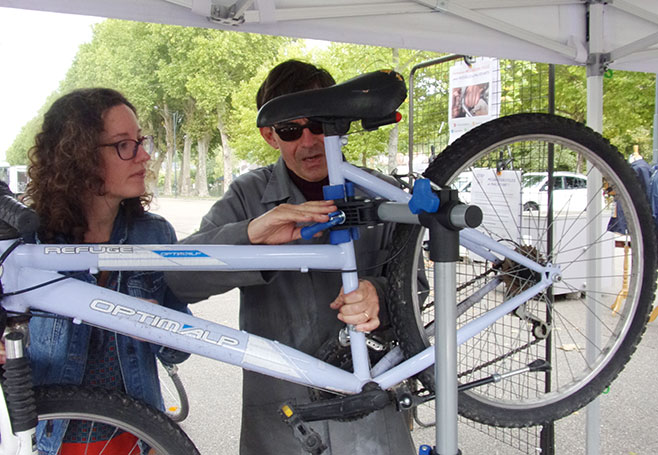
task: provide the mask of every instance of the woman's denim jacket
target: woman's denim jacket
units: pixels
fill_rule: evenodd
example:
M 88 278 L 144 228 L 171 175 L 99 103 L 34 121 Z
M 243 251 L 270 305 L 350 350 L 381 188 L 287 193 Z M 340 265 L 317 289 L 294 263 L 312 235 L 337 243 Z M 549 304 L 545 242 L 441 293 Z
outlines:
M 54 384 L 81 384 L 84 374 L 91 331 L 91 327 L 83 324 L 75 324 L 68 320 L 36 316 L 30 319 L 30 344 L 28 349 L 35 386 Z M 125 336 L 117 335 L 116 340 L 118 357 L 127 394 L 159 409 L 163 409 L 155 355 L 160 347 Z M 175 231 L 169 222 L 155 214 L 147 213 L 128 222 L 122 209 L 114 222 L 110 244 L 176 244 Z M 186 305 L 180 302 L 167 286 L 162 272 L 134 272 L 113 272 L 108 281 L 114 290 L 139 298 L 156 300 L 159 304 L 181 311 L 186 311 Z M 40 453 L 56 454 L 67 426 L 57 425 L 51 437 L 42 437 L 43 427 L 40 423 L 37 433 Z M 79 279 L 96 284 L 96 279 L 90 274 Z

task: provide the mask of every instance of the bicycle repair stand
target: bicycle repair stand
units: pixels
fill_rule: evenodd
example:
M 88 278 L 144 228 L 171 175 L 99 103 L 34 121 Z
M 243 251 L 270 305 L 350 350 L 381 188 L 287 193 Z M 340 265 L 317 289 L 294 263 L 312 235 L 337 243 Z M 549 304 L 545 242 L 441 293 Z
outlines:
M 478 207 L 460 204 L 457 190 L 442 189 L 438 191 L 440 206 L 436 213 L 418 213 L 419 223 L 429 230 L 429 258 L 434 262 L 435 354 L 434 370 L 435 374 L 436 418 L 436 447 L 421 446 L 419 455 L 462 455 L 458 447 L 457 424 L 458 418 L 457 405 L 458 395 L 457 372 L 456 297 L 456 265 L 459 258 L 459 231 L 465 227 L 476 227 L 482 222 L 482 212 Z

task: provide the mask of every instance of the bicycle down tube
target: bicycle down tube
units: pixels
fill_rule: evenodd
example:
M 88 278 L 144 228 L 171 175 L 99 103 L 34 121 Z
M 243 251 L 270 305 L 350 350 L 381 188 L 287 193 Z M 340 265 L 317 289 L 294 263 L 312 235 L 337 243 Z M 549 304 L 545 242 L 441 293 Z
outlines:
M 77 323 L 85 323 L 184 351 L 193 353 L 300 384 L 346 393 L 357 393 L 366 379 L 351 374 L 282 344 L 116 292 L 74 279 L 68 279 L 21 294 L 4 298 L 7 311 L 23 312 L 28 309 L 44 311 L 71 318 Z M 22 245 L 16 251 L 17 263 L 8 259 L 5 265 L 5 292 L 31 288 L 61 276 L 57 273 L 18 265 L 29 261 L 29 257 L 41 254 L 41 266 L 53 269 L 62 268 L 59 256 L 43 253 L 53 245 Z M 422 352 L 373 379 L 384 388 L 388 388 L 424 369 L 433 363 L 433 353 L 430 347 L 426 352 Z M 481 317 L 458 331 L 460 343 L 466 340 L 469 332 L 473 332 L 472 323 L 485 327 L 550 285 L 546 279 L 509 301 Z M 121 261 L 114 261 L 113 270 L 122 269 L 117 263 L 143 263 L 144 252 L 152 251 L 144 245 L 137 251 L 135 260 L 132 252 L 117 250 L 116 255 L 126 257 Z M 65 255 L 79 258 L 78 264 L 89 264 L 96 260 L 98 269 L 102 269 L 100 255 L 84 251 L 75 252 L 77 246 L 71 245 L 71 252 Z M 275 269 L 278 258 L 259 258 L 263 269 Z M 170 246 L 169 252 L 189 252 L 189 246 Z M 200 270 L 199 266 L 186 266 L 178 264 L 176 268 L 180 270 Z M 151 266 L 151 269 L 164 270 L 174 267 L 170 262 L 167 266 Z M 297 269 L 310 267 L 305 258 L 297 257 L 302 264 Z M 68 305 L 61 305 L 64 300 Z

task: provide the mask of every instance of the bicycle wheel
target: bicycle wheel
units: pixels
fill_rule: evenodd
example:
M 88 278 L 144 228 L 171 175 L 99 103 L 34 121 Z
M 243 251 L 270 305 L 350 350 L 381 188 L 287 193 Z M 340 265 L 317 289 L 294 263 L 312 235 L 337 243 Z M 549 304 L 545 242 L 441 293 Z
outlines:
M 462 384 L 522 369 L 537 359 L 550 362 L 550 372 L 521 373 L 459 394 L 459 414 L 485 424 L 514 427 L 542 424 L 570 414 L 598 396 L 620 372 L 632 354 L 644 331 L 655 289 L 655 234 L 646 195 L 631 167 L 605 139 L 583 125 L 564 118 L 542 114 L 520 114 L 494 120 L 471 131 L 445 149 L 430 165 L 424 175 L 443 187 L 470 173 L 471 185 L 470 200 L 484 210 L 484 221 L 479 231 L 542 264 L 551 263 L 560 267 L 562 279 L 459 346 L 458 351 L 458 381 Z M 434 321 L 433 292 L 433 272 L 425 251 L 427 236 L 420 226 L 400 225 L 396 229 L 395 244 L 411 243 L 406 252 L 391 261 L 389 291 L 389 309 L 398 337 L 407 357 L 433 344 L 433 329 L 425 330 Z M 478 255 L 461 247 L 457 270 L 458 328 L 538 282 L 540 275 L 501 256 Z M 530 202 L 530 180 L 547 177 L 553 175 L 553 185 L 540 189 L 538 199 Z M 624 212 L 627 228 L 618 233 L 608 231 L 611 216 Z M 425 387 L 434 390 L 434 376 L 431 368 L 418 375 Z M 558 195 L 558 185 L 566 186 L 567 178 L 576 188 Z M 581 188 L 584 176 L 587 188 Z M 421 282 L 430 283 L 426 290 Z
M 158 367 L 161 389 L 165 407 L 165 412 L 170 418 L 176 422 L 181 422 L 185 420 L 189 414 L 189 401 L 183 384 L 178 374 L 178 369 L 177 365 L 172 365 L 160 360 Z
M 142 455 L 180 455 L 199 454 L 197 449 L 181 428 L 169 419 L 166 415 L 147 405 L 118 392 L 97 388 L 85 388 L 74 386 L 51 386 L 35 388 L 37 411 L 39 421 L 53 422 L 64 419 L 93 428 L 101 424 L 105 425 L 104 430 L 109 430 L 113 438 L 126 433 L 130 435 L 130 448 L 119 451 L 112 447 L 103 447 L 93 452 L 99 454 L 126 455 L 141 454 L 147 445 L 151 449 Z M 92 441 L 87 444 L 91 447 Z

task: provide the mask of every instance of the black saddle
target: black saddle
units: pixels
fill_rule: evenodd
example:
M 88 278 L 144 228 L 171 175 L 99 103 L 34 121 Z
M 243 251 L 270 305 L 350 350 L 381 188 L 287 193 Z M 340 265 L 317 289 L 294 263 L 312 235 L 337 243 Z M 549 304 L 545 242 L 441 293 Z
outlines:
M 346 134 L 351 122 L 361 120 L 365 129 L 375 129 L 379 126 L 398 121 L 396 110 L 406 98 L 407 92 L 404 78 L 397 72 L 390 70 L 381 70 L 359 76 L 337 85 L 325 88 L 308 90 L 280 96 L 269 101 L 258 110 L 257 127 L 271 126 L 301 118 L 311 118 L 325 124 L 325 134 Z

